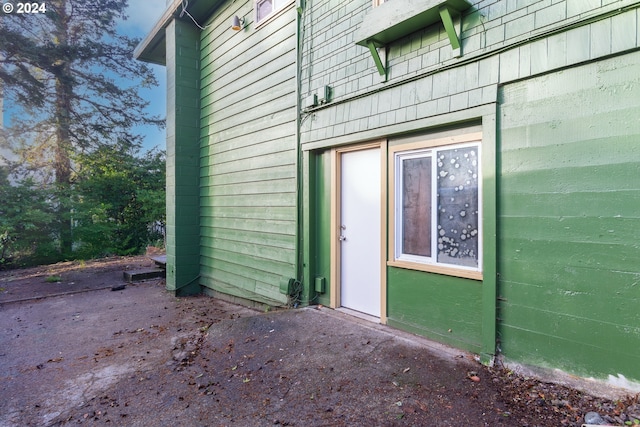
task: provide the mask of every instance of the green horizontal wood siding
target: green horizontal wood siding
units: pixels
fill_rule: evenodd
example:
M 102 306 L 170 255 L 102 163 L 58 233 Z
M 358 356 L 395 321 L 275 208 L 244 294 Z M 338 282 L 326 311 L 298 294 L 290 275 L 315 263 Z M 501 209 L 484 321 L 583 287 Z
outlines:
M 200 162 L 200 240 L 201 284 L 216 291 L 271 305 L 287 304 L 287 297 L 280 293 L 280 283 L 296 276 L 296 220 L 297 216 L 296 151 L 296 98 L 295 13 L 292 8 L 257 29 L 252 21 L 244 31 L 232 32 L 228 24 L 234 15 L 245 16 L 251 21 L 254 5 L 251 0 L 240 3 L 230 2 L 214 17 L 210 27 L 202 33 L 201 69 Z
M 502 351 L 509 359 L 528 364 L 558 368 L 580 375 L 604 379 L 621 376 L 637 382 L 640 378 L 640 355 L 636 350 L 640 345 L 640 327 L 636 310 L 640 301 L 640 204 L 640 53 L 636 52 L 505 86 L 501 93 L 500 118 L 501 145 L 499 176 L 498 261 L 499 283 L 499 326 Z

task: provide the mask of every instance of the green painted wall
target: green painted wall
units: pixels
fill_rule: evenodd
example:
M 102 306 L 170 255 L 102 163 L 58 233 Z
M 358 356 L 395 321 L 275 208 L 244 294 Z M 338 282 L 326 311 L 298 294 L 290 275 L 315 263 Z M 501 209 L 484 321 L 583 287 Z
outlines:
M 482 297 L 481 293 L 482 283 L 474 280 L 469 280 L 397 268 L 388 268 L 388 325 L 413 332 L 452 346 L 474 352 L 481 353 Z
M 254 22 L 253 1 L 228 2 L 216 13 L 201 36 L 201 50 L 200 173 L 200 242 L 201 284 L 215 291 L 271 305 L 287 304 L 287 296 L 280 293 L 280 283 L 296 276 L 296 143 L 296 31 L 295 10 L 291 8 L 264 25 L 257 27 Z M 246 17 L 249 26 L 238 32 L 230 30 L 229 25 L 234 15 Z
M 166 141 L 167 163 L 167 201 L 167 276 L 166 285 L 167 289 L 179 293 L 199 293 L 198 279 L 199 273 L 199 196 L 198 192 L 199 136 L 199 57 L 200 53 L 199 32 L 192 25 L 173 20 L 165 30 L 167 50 L 166 64 L 167 68 L 167 137 Z
M 331 232 L 331 160 L 330 151 L 326 151 L 308 152 L 309 160 L 309 174 L 308 183 L 305 187 L 306 192 L 310 195 L 306 210 L 309 214 L 305 222 L 310 225 L 304 228 L 310 231 L 306 238 L 307 244 L 305 263 L 305 283 L 309 283 L 309 288 L 314 289 L 315 285 L 315 278 L 322 276 L 325 280 L 325 293 L 311 293 L 310 303 L 330 306 L 331 268 L 331 244 L 330 240 Z
M 502 351 L 507 358 L 528 364 L 558 368 L 584 376 L 603 378 L 620 374 L 637 382 L 640 378 L 640 329 L 637 310 L 640 300 L 640 119 L 640 53 L 636 52 L 504 86 L 501 92 L 500 115 L 500 140 L 498 252 L 499 292 L 500 299 L 499 328 Z

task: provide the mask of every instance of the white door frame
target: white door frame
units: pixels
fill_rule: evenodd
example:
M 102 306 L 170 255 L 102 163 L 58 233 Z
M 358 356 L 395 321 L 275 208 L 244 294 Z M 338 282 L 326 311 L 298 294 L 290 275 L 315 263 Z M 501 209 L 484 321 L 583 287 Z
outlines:
M 381 173 L 380 192 L 380 248 L 380 300 L 381 304 L 380 311 L 380 323 L 385 324 L 387 320 L 386 303 L 386 268 L 387 234 L 386 230 L 387 220 L 387 148 L 386 139 L 353 146 L 333 148 L 331 152 L 331 246 L 331 267 L 330 306 L 335 309 L 341 307 L 340 297 L 341 293 L 341 247 L 340 243 L 341 187 L 341 157 L 342 153 L 376 148 L 380 148 L 380 169 Z

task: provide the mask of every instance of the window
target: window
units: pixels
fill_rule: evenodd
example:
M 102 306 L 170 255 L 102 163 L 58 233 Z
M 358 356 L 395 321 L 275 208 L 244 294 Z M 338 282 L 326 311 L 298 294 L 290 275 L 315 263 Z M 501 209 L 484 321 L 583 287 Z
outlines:
M 390 189 L 394 205 L 393 214 L 393 237 L 390 263 L 405 267 L 439 272 L 448 269 L 476 272 L 481 271 L 481 205 L 480 143 L 478 140 L 450 145 L 415 148 L 416 144 L 406 147 L 390 147 L 393 164 L 394 181 Z M 462 273 L 466 277 L 478 277 L 478 275 Z
M 277 11 L 292 3 L 292 0 L 256 0 L 256 22 L 259 23 Z

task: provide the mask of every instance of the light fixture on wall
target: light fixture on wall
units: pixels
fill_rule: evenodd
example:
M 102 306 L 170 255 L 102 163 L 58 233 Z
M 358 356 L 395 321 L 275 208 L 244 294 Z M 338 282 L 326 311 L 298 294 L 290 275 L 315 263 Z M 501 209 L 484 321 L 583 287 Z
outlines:
M 241 18 L 236 15 L 235 15 L 233 19 L 231 28 L 235 31 L 238 31 L 244 28 L 245 24 L 245 17 Z

